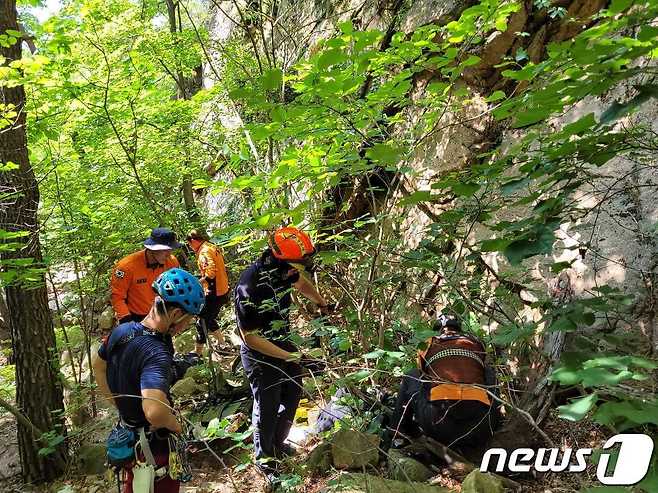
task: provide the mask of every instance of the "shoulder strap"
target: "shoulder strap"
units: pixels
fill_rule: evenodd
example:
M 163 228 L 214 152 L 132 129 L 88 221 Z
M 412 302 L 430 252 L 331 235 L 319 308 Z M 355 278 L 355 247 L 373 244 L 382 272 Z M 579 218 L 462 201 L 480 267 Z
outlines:
M 114 340 L 110 337 L 107 344 L 107 351 L 108 357 L 114 349 L 121 346 L 126 344 L 136 337 L 147 336 L 158 337 L 158 334 L 155 332 L 147 329 L 140 323 L 136 323 L 132 330 Z

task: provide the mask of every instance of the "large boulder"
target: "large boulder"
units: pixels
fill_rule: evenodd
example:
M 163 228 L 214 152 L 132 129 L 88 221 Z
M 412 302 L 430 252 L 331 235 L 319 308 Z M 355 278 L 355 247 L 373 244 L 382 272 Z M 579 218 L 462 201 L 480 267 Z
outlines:
M 196 383 L 201 384 L 208 384 L 212 379 L 209 369 L 206 366 L 199 365 L 190 367 L 185 374 L 185 378 L 192 378 Z M 223 380 L 223 375 L 219 368 L 219 375 Z
M 348 473 L 340 476 L 335 480 L 331 481 L 329 486 L 323 491 L 326 493 L 371 493 L 375 492 L 396 493 L 455 493 L 453 490 L 439 486 L 423 483 L 405 482 L 401 481 L 389 480 L 376 476 L 366 474 Z
M 203 396 L 206 392 L 207 388 L 206 387 L 195 382 L 193 378 L 189 377 L 185 377 L 174 384 L 171 389 L 171 394 L 178 399 L 189 399 Z
M 398 450 L 391 449 L 388 454 L 388 469 L 390 478 L 396 480 L 403 481 L 424 482 L 433 476 L 432 471 L 426 466 L 420 462 L 412 458 L 407 456 Z
M 476 469 L 469 473 L 462 483 L 462 493 L 503 493 L 505 489 L 500 479 L 488 473 L 483 473 Z
M 108 331 L 113 328 L 115 324 L 114 312 L 113 307 L 109 306 L 103 310 L 99 317 L 98 322 L 99 329 L 102 331 Z
M 320 475 L 326 473 L 332 467 L 332 445 L 329 443 L 321 443 L 313 449 L 306 460 L 306 464 L 310 472 L 315 475 Z
M 376 435 L 364 433 L 353 430 L 341 429 L 334 436 L 332 440 L 332 453 L 334 466 L 339 469 L 360 469 L 369 465 L 376 466 L 379 460 L 379 451 L 380 437 Z
M 97 475 L 104 474 L 107 468 L 105 464 L 106 460 L 106 448 L 104 444 L 87 444 L 81 446 L 78 450 L 76 456 L 76 461 L 79 471 L 85 475 Z

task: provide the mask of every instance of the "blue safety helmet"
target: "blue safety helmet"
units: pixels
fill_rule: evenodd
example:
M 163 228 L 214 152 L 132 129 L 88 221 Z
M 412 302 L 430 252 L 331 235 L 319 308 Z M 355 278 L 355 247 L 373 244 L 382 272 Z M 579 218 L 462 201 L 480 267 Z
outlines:
M 175 303 L 188 313 L 195 315 L 199 315 L 204 305 L 205 299 L 204 291 L 201 284 L 197 278 L 185 270 L 178 268 L 173 268 L 164 272 L 153 282 L 152 287 L 157 294 L 167 303 Z

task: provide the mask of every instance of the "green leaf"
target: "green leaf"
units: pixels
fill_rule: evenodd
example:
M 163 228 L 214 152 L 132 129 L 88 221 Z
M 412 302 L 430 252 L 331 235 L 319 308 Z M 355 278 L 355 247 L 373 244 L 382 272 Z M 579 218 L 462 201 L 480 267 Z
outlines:
M 347 19 L 349 20 L 342 22 L 338 24 L 338 26 L 342 33 L 347 34 L 352 34 L 354 30 L 353 23 L 351 19 Z
M 471 55 L 464 61 L 463 61 L 461 65 L 467 67 L 477 65 L 481 60 L 481 58 L 475 55 Z
M 593 113 L 590 113 L 575 122 L 565 126 L 560 133 L 566 135 L 578 135 L 596 125 L 596 121 Z
M 261 79 L 264 89 L 269 90 L 276 90 L 280 88 L 282 83 L 283 77 L 282 71 L 278 68 L 275 68 L 264 71 Z
M 576 330 L 578 327 L 577 323 L 570 318 L 566 316 L 562 316 L 555 319 L 548 328 L 547 331 L 559 331 L 568 332 Z
M 501 90 L 497 90 L 485 99 L 486 102 L 493 102 L 501 100 L 506 98 L 507 97 L 504 91 Z
M 504 254 L 512 265 L 519 265 L 523 259 L 536 255 L 549 253 L 552 249 L 553 243 L 555 239 L 554 231 L 547 227 L 540 228 L 539 235 L 534 238 L 527 239 L 523 239 L 512 241 L 504 251 Z
M 497 30 L 501 32 L 505 32 L 507 29 L 507 16 L 500 16 L 496 18 L 495 22 L 495 26 Z
M 524 341 L 529 339 L 534 336 L 536 328 L 534 325 L 525 325 L 519 326 L 514 324 L 512 325 L 507 325 L 499 327 L 494 333 L 492 337 L 492 342 L 497 345 L 508 345 L 518 341 Z
M 646 25 L 641 27 L 638 36 L 638 40 L 643 42 L 650 41 L 654 40 L 654 39 L 658 38 L 658 27 L 650 26 L 651 25 Z
M 255 218 L 255 220 L 254 221 L 256 225 L 262 228 L 266 228 L 270 226 L 274 221 L 274 217 L 272 213 L 268 213 Z
M 18 169 L 21 167 L 19 165 L 10 161 L 9 161 L 5 163 L 0 163 L 0 172 L 6 172 Z
M 374 145 L 366 151 L 366 156 L 372 160 L 384 164 L 395 164 L 400 161 L 403 150 L 397 145 L 385 143 L 379 143 Z
M 615 386 L 626 380 L 632 379 L 633 373 L 627 370 L 623 370 L 617 373 L 610 372 L 603 368 L 572 369 L 572 368 L 560 367 L 554 371 L 550 378 L 559 382 L 563 385 L 574 385 L 580 383 L 585 387 Z
M 324 70 L 328 68 L 333 65 L 341 63 L 347 60 L 347 56 L 345 54 L 341 49 L 333 48 L 323 52 L 318 59 L 317 64 L 319 69 Z
M 558 416 L 563 419 L 576 422 L 582 420 L 594 406 L 598 400 L 598 395 L 594 393 L 584 397 L 572 400 L 570 404 L 564 405 L 558 407 Z
M 609 11 L 615 14 L 620 13 L 624 11 L 634 3 L 634 0 L 612 0 L 610 4 Z
M 552 264 L 551 267 L 551 272 L 557 274 L 563 271 L 563 270 L 571 267 L 571 262 L 565 261 L 561 262 L 557 262 Z
M 456 182 L 451 186 L 452 192 L 459 196 L 466 197 L 474 195 L 480 188 L 480 185 L 475 183 L 461 182 Z
M 507 196 L 512 194 L 525 185 L 530 181 L 528 177 L 524 177 L 522 178 L 514 179 L 503 183 L 501 186 L 501 191 L 503 195 Z
M 430 191 L 417 191 L 401 199 L 398 203 L 399 206 L 414 205 L 418 203 L 431 200 L 432 196 Z
M 621 431 L 629 428 L 647 424 L 658 425 L 658 401 L 642 401 L 633 399 L 619 402 L 608 402 L 599 406 L 592 419 L 600 424 L 607 425 L 618 426 Z
M 629 101 L 624 103 L 620 103 L 616 101 L 601 115 L 601 123 L 610 123 L 626 115 L 639 106 L 650 99 L 658 97 L 658 85 L 654 84 L 647 84 L 639 87 L 638 86 L 639 94 L 637 95 Z
M 480 250 L 483 252 L 487 252 L 502 251 L 506 249 L 513 240 L 502 238 L 493 239 L 485 240 L 480 243 Z
M 350 374 L 346 377 L 350 380 L 358 382 L 361 382 L 365 380 L 371 376 L 374 370 L 366 369 L 364 369 Z
M 534 124 L 543 120 L 547 118 L 551 114 L 553 110 L 551 106 L 546 105 L 546 106 L 531 108 L 533 109 L 523 112 L 521 112 L 516 118 L 513 125 L 514 128 L 520 128 L 528 126 Z

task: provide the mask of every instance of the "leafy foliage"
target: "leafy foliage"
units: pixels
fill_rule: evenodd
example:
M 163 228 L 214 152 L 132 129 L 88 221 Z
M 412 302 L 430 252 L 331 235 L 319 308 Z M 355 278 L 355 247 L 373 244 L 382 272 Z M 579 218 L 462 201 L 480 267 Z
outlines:
M 279 63 L 268 55 L 276 49 L 234 38 L 218 48 L 205 30 L 200 3 L 182 2 L 188 15 L 176 33 L 167 28 L 162 2 L 118 0 L 75 0 L 43 25 L 26 20 L 38 43 L 39 52 L 0 72 L 4 84 L 25 84 L 29 95 L 30 152 L 41 179 L 43 240 L 50 266 L 74 266 L 76 292 L 91 305 L 105 297 L 107 274 L 113 261 L 139 245 L 151 227 L 164 223 L 184 234 L 193 223 L 180 194 L 185 182 L 193 181 L 195 192 L 218 206 L 200 218 L 230 251 L 229 268 L 236 273 L 265 243 L 262 232 L 285 223 L 302 224 L 314 233 L 320 248 L 320 279 L 341 308 L 337 316 L 308 323 L 339 364 L 335 385 L 386 384 L 398 378 L 432 331 L 425 318 L 437 307 L 456 314 L 472 332 L 494 344 L 492 357 L 502 368 L 508 359 L 520 362 L 517 375 L 504 370 L 503 380 L 521 382 L 534 362 L 545 359 L 537 341 L 565 332 L 570 346 L 552 372 L 551 382 L 578 389 L 582 396 L 558 408 L 562 417 L 576 422 L 587 417 L 618 430 L 655 425 L 655 404 L 649 378 L 657 363 L 618 334 L 612 321 L 629 320 L 640 298 L 603 283 L 575 300 L 551 301 L 533 271 L 556 277 L 572 268 L 578 258 L 565 252 L 593 255 L 594 233 L 568 243 L 564 238 L 596 218 L 609 193 L 590 208 L 577 199 L 595 183 L 606 182 L 605 165 L 624 157 L 647 166 L 656 147 L 655 132 L 631 119 L 635 111 L 657 97 L 653 61 L 658 53 L 657 1 L 614 1 L 596 15 L 595 24 L 569 39 L 548 44 L 543 59 L 531 55 L 529 45 L 522 43 L 492 67 L 485 59 L 487 41 L 507 32 L 512 17 L 527 6 L 508 0 L 483 0 L 447 24 L 423 26 L 410 33 L 357 30 L 351 20 L 338 24 L 335 36 L 320 41 L 295 63 Z M 432 144 L 451 141 L 453 129 L 476 125 L 486 145 L 473 144 L 464 157 L 446 156 L 446 163 L 426 163 Z M 202 63 L 216 78 L 188 99 L 176 98 L 182 80 L 193 78 Z M 555 23 L 568 22 L 564 8 L 539 0 L 531 7 Z M 613 101 L 603 112 L 579 112 L 580 105 L 602 95 Z M 480 69 L 496 74 L 496 84 L 480 87 L 471 82 Z M 216 436 L 234 438 L 220 419 L 208 430 Z M 0 126 L 8 125 L 17 115 L 14 108 L 1 107 Z M 9 248 L 15 238 L 0 235 L 1 248 Z M 7 32 L 0 41 L 10 43 L 18 34 Z M 219 49 L 222 67 L 208 53 Z M 79 317 L 84 319 L 90 307 L 80 306 Z M 619 97 L 621 86 L 629 87 L 630 95 Z M 10 265 L 0 275 L 12 276 L 15 269 Z M 488 142 L 490 129 L 502 129 Z M 358 426 L 369 426 L 368 416 Z

